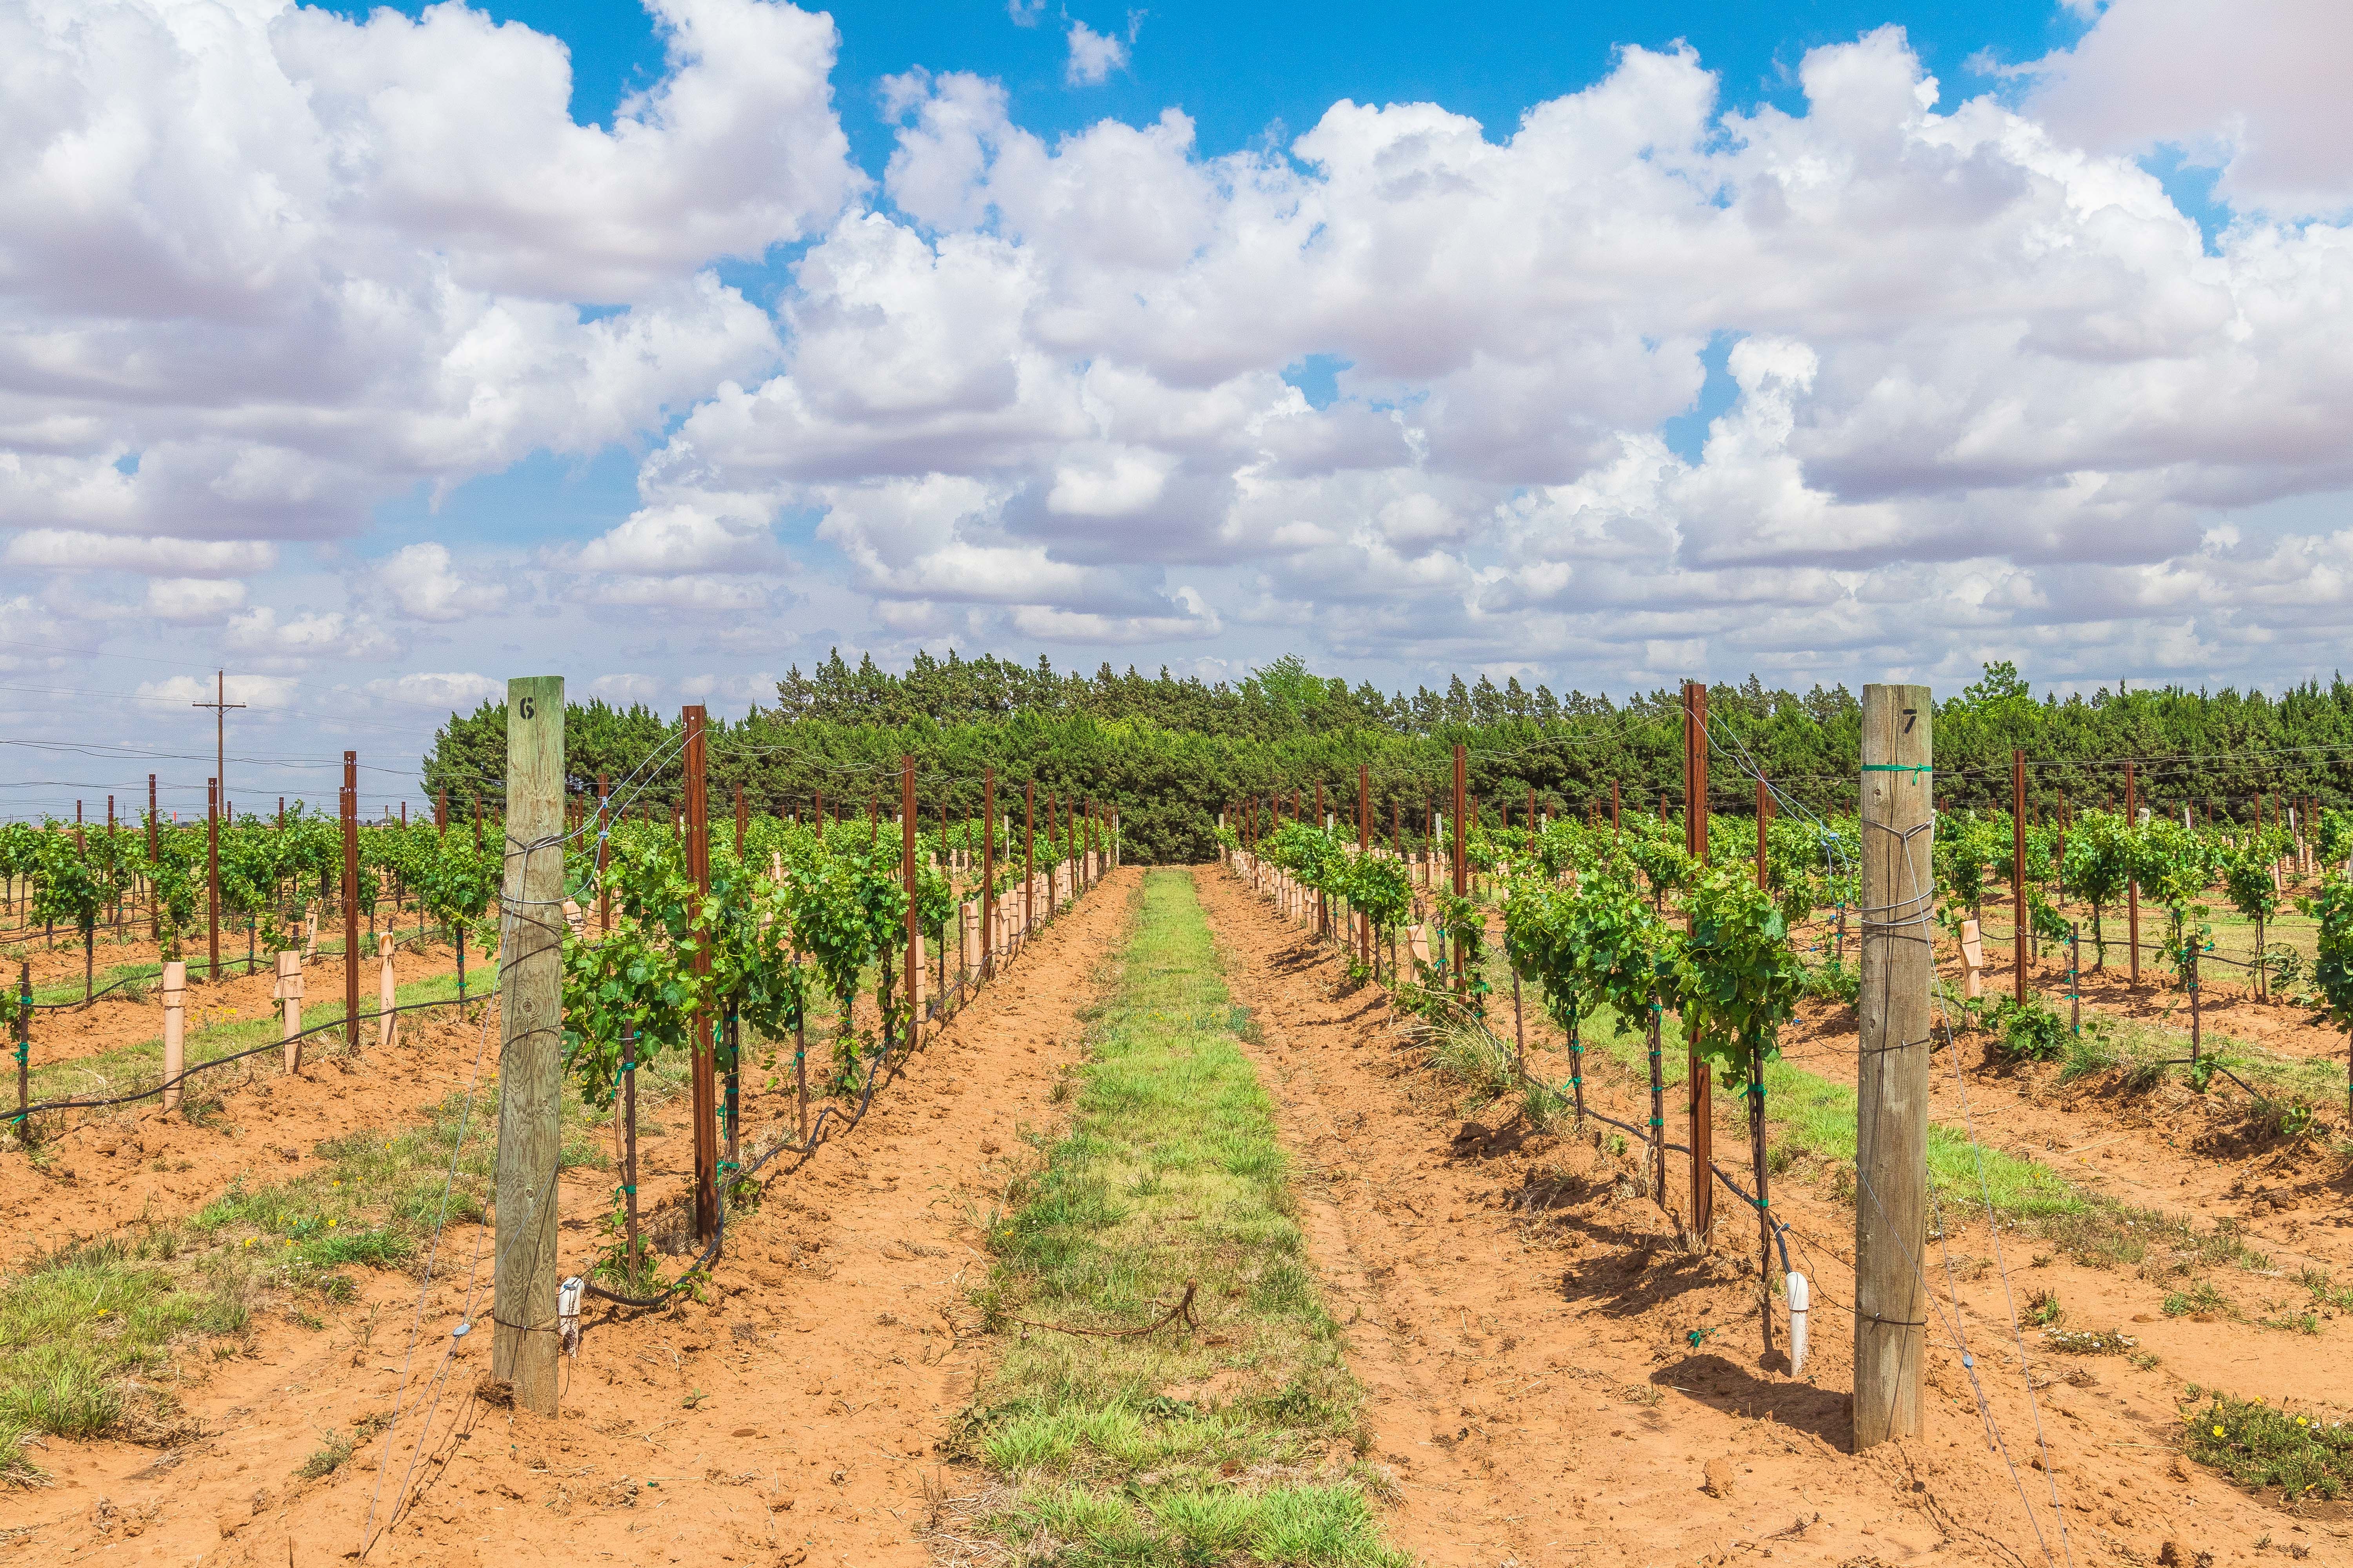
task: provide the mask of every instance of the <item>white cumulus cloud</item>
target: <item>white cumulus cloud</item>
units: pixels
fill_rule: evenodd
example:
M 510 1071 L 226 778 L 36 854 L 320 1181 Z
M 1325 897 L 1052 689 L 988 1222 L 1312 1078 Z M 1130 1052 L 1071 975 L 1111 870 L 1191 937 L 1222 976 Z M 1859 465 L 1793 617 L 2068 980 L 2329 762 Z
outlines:
M 417 672 L 367 681 L 363 688 L 366 694 L 379 700 L 439 711 L 470 711 L 483 703 L 502 700 L 507 689 L 503 681 L 483 674 L 459 671 L 456 672 Z
M 1072 85 L 1097 85 L 1105 80 L 1113 71 L 1125 69 L 1129 63 L 1134 24 L 1127 38 L 1095 32 L 1083 21 L 1072 19 L 1066 34 L 1068 51 L 1064 79 Z
M 429 542 L 404 547 L 375 568 L 375 580 L 390 597 L 398 613 L 416 620 L 448 623 L 496 611 L 505 604 L 508 593 L 505 584 L 485 580 L 478 569 L 459 570 L 446 545 Z
M 2353 138 L 2353 99 L 2346 79 L 2353 62 L 2353 10 L 2336 0 L 2264 0 L 2255 5 L 2213 0 L 2108 0 L 2078 43 L 2021 68 L 2032 84 L 2028 110 L 2057 133 L 2093 148 L 2143 151 L 2171 145 L 2189 162 L 2219 170 L 2218 193 L 2238 207 L 2291 215 L 2353 213 L 2353 171 L 2343 153 Z
M 1045 137 L 1018 122 L 1006 87 L 930 60 L 882 84 L 895 144 L 872 186 L 852 166 L 832 100 L 832 22 L 771 0 L 656 0 L 666 68 L 601 128 L 571 120 L 567 58 L 553 38 L 455 5 L 353 19 L 279 0 L 221 8 L 144 0 L 0 0 L 0 529 L 30 617 L 49 624 L 167 626 L 261 662 L 395 661 L 408 639 L 565 649 L 649 700 L 734 657 L 781 665 L 808 638 L 891 650 L 925 637 L 1013 651 L 1040 640 L 1250 659 L 1294 644 L 1330 664 L 1550 671 L 1556 687 L 1740 668 L 1801 680 L 1898 669 L 1967 673 L 1992 649 L 2049 679 L 2295 675 L 2353 621 L 2336 585 L 2353 573 L 2353 345 L 2340 321 L 2353 282 L 2341 7 L 2286 0 L 2251 16 L 2200 0 L 2081 0 L 2084 37 L 1974 98 L 1932 81 L 1894 27 L 1810 51 L 1796 108 L 1728 108 L 1695 51 L 1625 47 L 1604 78 L 1496 125 L 1366 89 L 1283 142 L 1208 156 L 1180 109 Z M 348 546 L 392 498 L 432 499 L 528 456 L 638 453 L 635 504 L 506 550 L 449 526 L 358 568 Z M 2213 166 L 2233 219 L 2210 240 L 2144 163 L 2168 152 Z M 1065 17 L 1068 79 L 1094 86 L 1127 66 L 1141 14 L 1116 32 Z M 729 258 L 774 267 L 757 303 L 718 279 Z M 306 563 L 352 595 L 340 611 L 289 581 Z

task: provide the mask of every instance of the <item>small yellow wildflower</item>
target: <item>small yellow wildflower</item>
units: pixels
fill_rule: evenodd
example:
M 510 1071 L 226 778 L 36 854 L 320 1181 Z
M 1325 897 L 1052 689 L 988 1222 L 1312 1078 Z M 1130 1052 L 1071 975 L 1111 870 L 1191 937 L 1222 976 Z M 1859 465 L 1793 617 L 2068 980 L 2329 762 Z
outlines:
M 334 1227 L 338 1223 L 337 1219 L 330 1218 L 327 1223 L 330 1228 Z
M 2212 1435 L 2218 1437 L 2224 1436 L 2224 1429 L 2221 1426 L 2217 1426 L 2212 1428 Z
M 2308 1418 L 2301 1416 L 2297 1417 L 2297 1424 L 2300 1427 L 2308 1426 L 2309 1423 Z

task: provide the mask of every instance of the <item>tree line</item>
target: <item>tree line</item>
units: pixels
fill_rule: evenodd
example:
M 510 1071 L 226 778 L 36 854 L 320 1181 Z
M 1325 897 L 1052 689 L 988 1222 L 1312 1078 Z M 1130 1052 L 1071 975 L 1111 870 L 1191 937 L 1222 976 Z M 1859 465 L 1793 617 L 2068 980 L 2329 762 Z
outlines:
M 739 784 L 751 810 L 811 813 L 896 811 L 900 756 L 915 756 L 925 823 L 979 812 L 985 770 L 995 769 L 999 807 L 1019 813 L 1024 785 L 1035 788 L 1039 816 L 1091 801 L 1120 816 L 1127 858 L 1150 863 L 1209 859 L 1217 814 L 1245 799 L 1297 796 L 1310 814 L 1319 784 L 1329 810 L 1353 822 L 1360 764 L 1368 770 L 1375 823 L 1415 841 L 1450 791 L 1452 747 L 1462 745 L 1482 823 L 1521 825 L 1530 795 L 1550 815 L 1607 814 L 1613 784 L 1623 812 L 1683 809 L 1683 715 L 1679 690 L 1561 699 L 1452 678 L 1445 692 L 1385 696 L 1284 658 L 1232 684 L 1101 670 L 1088 678 L 997 659 L 918 657 L 903 676 L 836 655 L 809 676 L 788 673 L 774 704 L 707 722 L 712 816 L 730 815 Z M 2264 796 L 2353 805 L 2353 685 L 2311 680 L 2279 694 L 2168 687 L 2037 698 L 2007 662 L 1935 706 L 1937 800 L 1945 811 L 2008 806 L 2012 748 L 2027 752 L 2031 815 L 2123 803 L 2129 759 L 2137 805 L 2245 822 Z M 1771 780 L 1788 808 L 1851 813 L 1859 761 L 1860 701 L 1846 687 L 1769 690 L 1756 677 L 1711 688 L 1709 810 L 1738 815 L 1753 810 L 1755 771 Z M 666 817 L 681 803 L 680 716 L 594 700 L 572 705 L 565 722 L 569 789 L 583 800 L 658 756 L 631 805 Z M 425 789 L 445 795 L 454 817 L 502 804 L 505 705 L 490 703 L 441 727 L 423 762 Z

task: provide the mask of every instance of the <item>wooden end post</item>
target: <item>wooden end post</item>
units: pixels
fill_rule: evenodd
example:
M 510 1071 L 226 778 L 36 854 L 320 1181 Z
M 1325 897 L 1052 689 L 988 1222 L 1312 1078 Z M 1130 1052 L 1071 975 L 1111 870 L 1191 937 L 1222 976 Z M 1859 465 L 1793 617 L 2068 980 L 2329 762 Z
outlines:
M 1927 687 L 1873 684 L 1864 687 L 1860 792 L 1862 850 L 1856 1228 L 1856 1280 L 1853 1426 L 1856 1450 L 1920 1433 L 1926 1299 L 1919 1261 L 1925 1237 L 1934 881 L 1932 864 L 1932 701 Z
M 499 986 L 501 1003 L 501 1102 L 495 1192 L 492 1375 L 512 1384 L 516 1405 L 545 1417 L 556 1415 L 559 1339 L 556 1323 L 559 1116 L 561 1088 L 561 926 L 554 914 L 563 894 L 563 805 L 565 701 L 563 679 L 554 676 L 510 679 L 507 707 L 507 752 Z

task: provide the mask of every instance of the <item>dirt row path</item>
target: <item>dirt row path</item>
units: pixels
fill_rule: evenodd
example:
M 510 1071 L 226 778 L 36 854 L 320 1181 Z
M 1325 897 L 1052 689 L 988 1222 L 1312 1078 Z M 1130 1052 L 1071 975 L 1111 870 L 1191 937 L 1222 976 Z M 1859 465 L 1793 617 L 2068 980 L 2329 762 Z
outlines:
M 1942 1322 L 1928 1342 L 1926 1435 L 1850 1456 L 1852 1274 L 1842 1260 L 1852 1212 L 1807 1190 L 1775 1197 L 1817 1281 L 1811 1357 L 1800 1380 L 1764 1353 L 1755 1310 L 1752 1241 L 1722 1229 L 1714 1253 L 1688 1255 L 1633 1181 L 1633 1166 L 1578 1139 L 1523 1135 L 1507 1105 L 1464 1107 L 1407 1051 L 1381 992 L 1345 989 L 1342 963 L 1236 879 L 1212 868 L 1198 878 L 1237 1001 L 1251 1009 L 1263 1037 L 1256 1054 L 1303 1169 L 1305 1226 L 1355 1368 L 1371 1390 L 1376 1453 L 1398 1477 L 1390 1537 L 1433 1564 L 1725 1563 L 1762 1558 L 1857 1566 L 1936 1559 L 1986 1563 L 2120 1563 L 2255 1561 L 2259 1538 L 2353 1556 L 2342 1521 L 2290 1517 L 2171 1458 L 2177 1377 L 2109 1358 L 2071 1366 L 2029 1344 L 2036 1408 L 2031 1409 L 1986 1237 L 1958 1234 L 1949 1319 L 1969 1339 L 1988 1410 L 2009 1451 L 1992 1452 L 1972 1384 Z M 2056 1261 L 2031 1279 L 2080 1300 L 2105 1277 Z M 2038 1468 L 2038 1416 L 2053 1468 Z
M 387 1443 L 378 1435 L 322 1480 L 295 1477 L 329 1435 L 402 1407 L 376 1520 L 406 1500 L 366 1561 L 462 1567 L 485 1563 L 924 1564 L 929 1485 L 944 1472 L 937 1448 L 975 1385 L 967 1289 L 987 1267 L 978 1248 L 997 1195 L 1034 1156 L 1023 1135 L 1060 1121 L 1059 1085 L 1077 1058 L 1099 961 L 1120 944 L 1137 870 L 1123 869 L 1050 929 L 879 1092 L 864 1122 L 820 1149 L 806 1169 L 776 1175 L 757 1210 L 733 1222 L 708 1301 L 639 1313 L 592 1304 L 558 1417 L 551 1421 L 486 1404 L 472 1392 L 488 1367 L 490 1333 L 449 1334 L 461 1317 L 488 1331 L 488 1231 L 451 1226 L 413 1368 L 402 1375 L 417 1287 L 404 1277 L 375 1277 L 364 1300 L 315 1331 L 271 1323 L 258 1359 L 224 1365 L 187 1398 L 208 1436 L 163 1455 L 118 1444 L 54 1447 L 37 1456 L 59 1479 L 48 1490 L 0 1496 L 0 1562 L 108 1560 L 301 1566 L 341 1562 L 360 1547 Z M 609 1201 L 610 1174 L 587 1169 L 563 1183 L 560 1267 L 580 1271 L 603 1240 L 593 1226 Z M 683 1132 L 675 1160 L 655 1150 L 655 1175 L 684 1158 Z M 408 1491 L 399 1484 L 423 1436 Z

